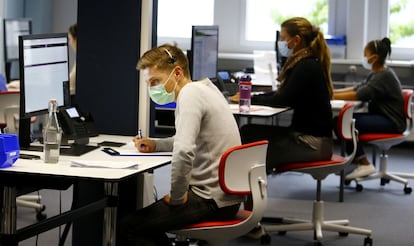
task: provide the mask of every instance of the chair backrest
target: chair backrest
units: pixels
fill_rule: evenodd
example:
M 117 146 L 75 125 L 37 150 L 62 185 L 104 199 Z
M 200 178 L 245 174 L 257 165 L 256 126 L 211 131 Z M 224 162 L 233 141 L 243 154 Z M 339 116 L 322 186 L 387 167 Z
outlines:
M 411 89 L 403 89 L 402 92 L 404 99 L 404 111 L 407 122 L 406 132 L 407 131 L 411 131 L 412 127 L 412 104 L 413 90 Z
M 337 125 L 338 135 L 337 137 L 341 140 L 348 140 L 346 141 L 352 140 L 353 136 L 353 130 L 351 126 L 349 125 L 352 123 L 353 119 L 353 114 L 355 106 L 355 104 L 351 102 L 349 102 L 344 105 L 339 113 L 338 118 Z
M 7 108 L 12 107 L 18 107 L 19 109 L 20 103 L 20 92 L 18 91 L 1 91 L 0 94 L 0 123 L 6 123 L 4 110 Z
M 268 142 L 267 140 L 263 140 L 234 147 L 223 153 L 219 166 L 219 179 L 222 190 L 229 194 L 242 195 L 250 195 L 251 191 L 250 182 L 248 177 L 252 168 L 259 165 L 265 165 Z

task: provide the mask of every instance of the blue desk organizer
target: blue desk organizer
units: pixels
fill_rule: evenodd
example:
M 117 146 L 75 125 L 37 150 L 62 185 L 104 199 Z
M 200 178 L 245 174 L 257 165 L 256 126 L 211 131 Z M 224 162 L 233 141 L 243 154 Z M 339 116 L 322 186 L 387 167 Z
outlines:
M 12 166 L 14 163 L 19 157 L 20 151 L 18 139 L 17 135 L 11 134 L 0 134 L 0 168 L 4 168 Z

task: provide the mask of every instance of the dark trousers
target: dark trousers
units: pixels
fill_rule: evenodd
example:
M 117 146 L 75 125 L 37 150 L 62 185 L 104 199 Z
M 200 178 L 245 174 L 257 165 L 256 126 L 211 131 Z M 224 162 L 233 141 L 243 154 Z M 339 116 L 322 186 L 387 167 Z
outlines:
M 189 191 L 189 195 L 187 203 L 183 205 L 173 206 L 168 205 L 161 199 L 146 207 L 124 217 L 121 221 L 118 235 L 120 244 L 124 246 L 162 246 L 171 245 L 165 232 L 182 228 L 187 225 L 194 223 L 210 220 L 228 220 L 233 219 L 239 208 L 240 204 L 221 208 L 218 208 L 214 200 L 210 200 L 204 199 Z
M 365 113 L 354 113 L 353 116 L 355 120 L 355 128 L 357 129 L 359 134 L 368 133 L 400 133 L 400 132 L 388 118 L 382 115 L 377 114 Z M 355 159 L 358 159 L 365 156 L 365 152 L 361 143 L 357 143 L 357 149 Z M 346 143 L 346 150 L 348 154 L 352 153 L 353 147 L 352 142 L 350 141 Z
M 248 125 L 244 125 L 240 130 L 242 141 L 244 143 L 248 143 L 261 140 L 268 140 L 269 142 L 267 153 L 266 165 L 268 174 L 275 171 L 277 172 L 277 167 L 284 164 L 295 162 L 304 162 L 313 161 L 328 160 L 331 158 L 333 149 L 333 143 L 332 138 L 319 138 L 316 144 L 312 146 L 300 140 L 300 134 L 287 127 L 267 125 L 250 124 Z

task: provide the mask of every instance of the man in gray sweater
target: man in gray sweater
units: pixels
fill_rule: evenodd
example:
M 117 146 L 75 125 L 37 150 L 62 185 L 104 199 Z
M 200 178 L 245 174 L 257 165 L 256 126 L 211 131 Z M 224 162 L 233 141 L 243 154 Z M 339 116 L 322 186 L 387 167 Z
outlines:
M 221 156 L 224 151 L 241 143 L 237 124 L 223 95 L 209 79 L 192 82 L 190 76 L 186 55 L 179 48 L 169 45 L 164 45 L 146 52 L 141 58 L 137 68 L 143 72 L 145 81 L 148 85 L 149 94 L 154 103 L 163 104 L 176 101 L 175 122 L 176 134 L 170 138 L 155 140 L 137 137 L 134 140 L 138 150 L 142 152 L 167 151 L 173 151 L 172 159 L 171 188 L 170 193 L 154 203 L 124 218 L 121 223 L 120 234 L 123 245 L 166 245 L 170 244 L 165 232 L 181 228 L 192 223 L 215 219 L 220 220 L 233 219 L 245 197 L 226 194 L 221 190 L 218 179 L 218 168 Z

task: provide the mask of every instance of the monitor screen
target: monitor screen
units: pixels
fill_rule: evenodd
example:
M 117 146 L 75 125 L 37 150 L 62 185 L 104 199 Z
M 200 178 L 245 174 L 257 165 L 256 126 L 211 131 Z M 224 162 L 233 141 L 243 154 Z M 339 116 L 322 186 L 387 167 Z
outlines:
M 191 52 L 190 61 L 190 65 L 192 80 L 198 80 L 204 78 L 216 78 L 217 74 L 218 52 L 218 38 L 219 30 L 218 26 L 215 25 L 211 26 L 192 26 Z
M 18 60 L 19 58 L 18 41 L 18 37 L 22 35 L 27 35 L 31 34 L 32 29 L 31 24 L 31 19 L 23 18 L 19 18 L 15 19 L 4 19 L 3 23 L 4 39 L 4 47 L 5 61 L 9 61 Z
M 49 100 L 56 99 L 58 103 L 58 107 L 69 106 L 70 102 L 69 89 L 69 69 L 68 46 L 68 38 L 66 33 L 60 33 L 58 34 L 24 35 L 19 37 L 20 87 L 21 98 L 20 105 L 20 117 L 26 118 L 47 113 Z
M 69 78 L 68 38 L 66 33 L 59 33 L 57 34 L 49 34 L 27 35 L 19 36 L 19 59 L 20 81 L 20 109 L 19 132 L 19 143 L 21 149 L 31 149 L 30 145 L 32 137 L 30 122 L 31 117 L 48 113 L 48 104 L 51 99 L 56 99 L 59 107 L 70 105 Z

